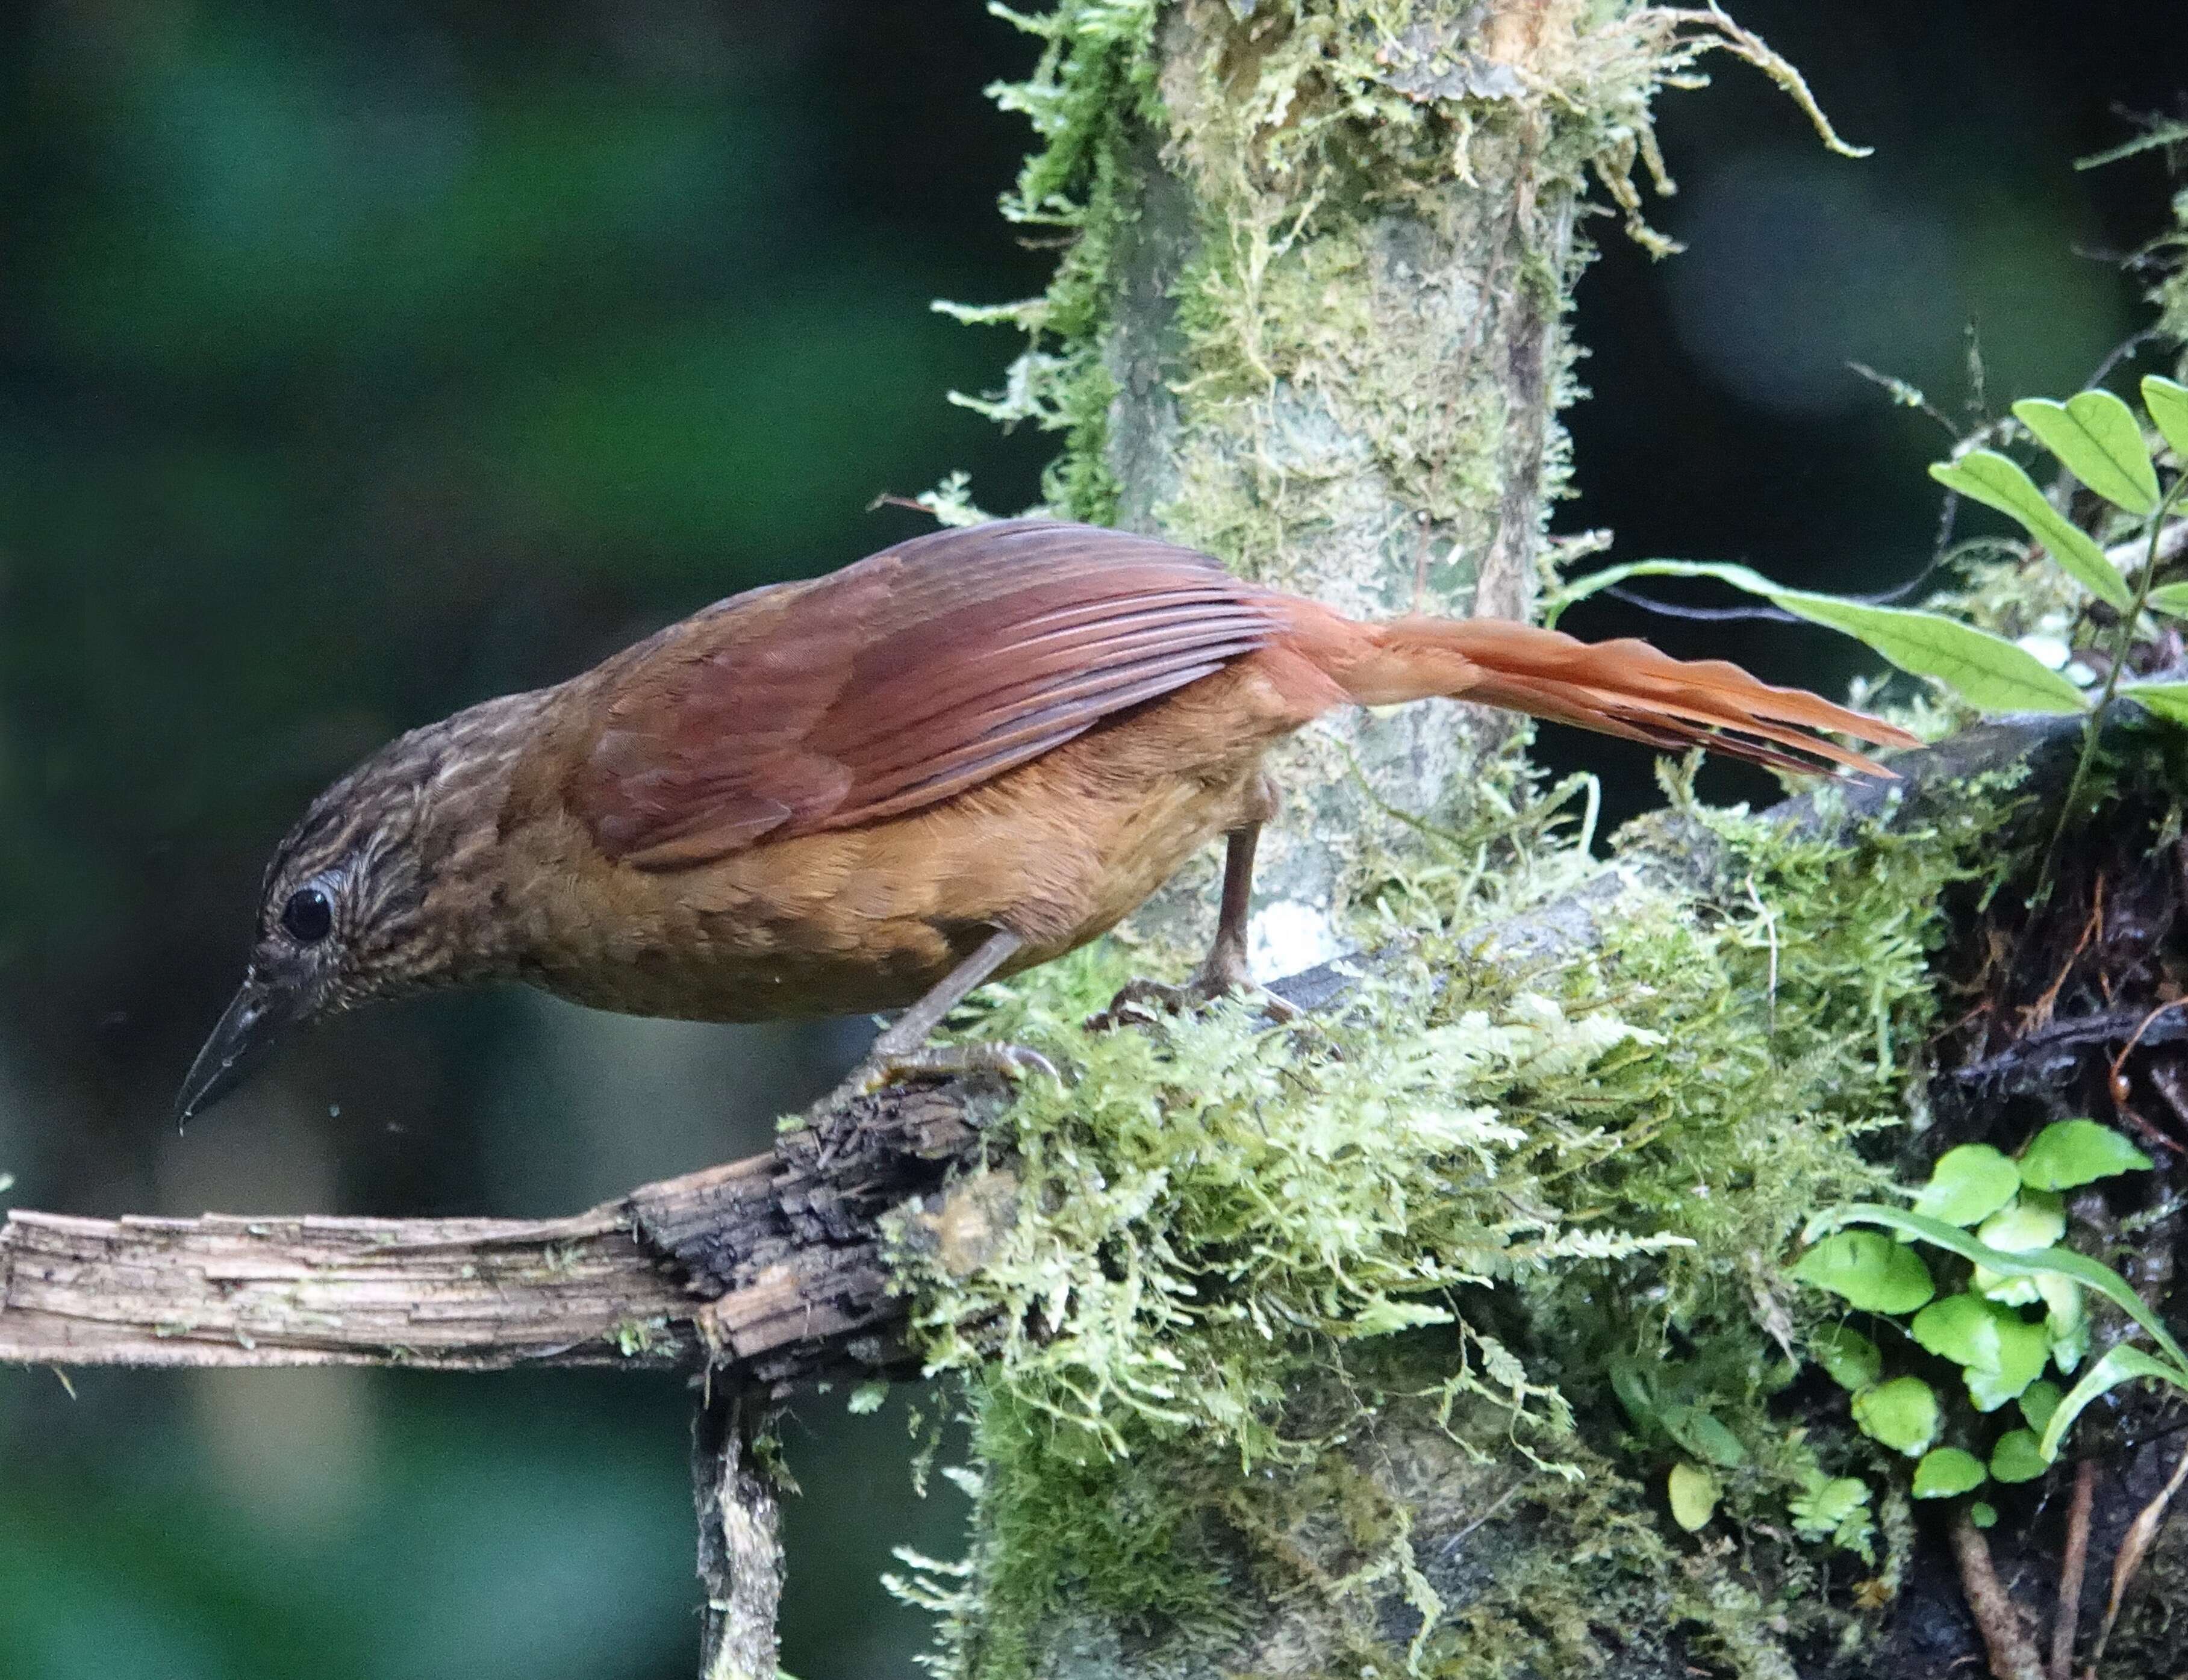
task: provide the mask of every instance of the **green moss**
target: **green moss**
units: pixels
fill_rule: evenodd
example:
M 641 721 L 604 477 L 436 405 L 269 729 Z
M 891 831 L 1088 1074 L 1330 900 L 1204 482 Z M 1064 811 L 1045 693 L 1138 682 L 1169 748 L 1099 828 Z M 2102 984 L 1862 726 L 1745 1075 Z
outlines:
M 2188 262 L 2182 260 L 2188 253 L 2188 188 L 2175 193 L 2172 204 L 2174 227 L 2168 235 L 2155 243 L 2154 251 L 2171 262 L 2170 271 L 2151 296 L 2160 312 L 2159 330 L 2176 351 L 2176 373 L 2188 370 Z
M 1030 1671 L 1043 1626 L 1078 1603 L 1127 1634 L 1146 1637 L 1177 1627 L 1191 1630 L 1187 1642 L 1205 1653 L 1231 1637 L 1240 1620 L 1239 1584 L 1210 1525 L 1217 1497 L 1205 1465 L 1187 1465 L 1165 1454 L 1114 1457 L 999 1390 L 983 1395 L 974 1412 L 975 1493 L 987 1518 L 982 1554 L 987 1564 L 976 1583 L 961 1587 L 971 1571 L 919 1559 L 924 1572 L 916 1585 L 899 1579 L 890 1585 L 941 1613 L 950 1669 L 965 1673 L 1018 1674 Z
M 1672 1325 L 1748 1306 L 1760 1259 L 1777 1254 L 1817 1199 L 1867 1193 L 1876 1181 L 1852 1141 L 1904 1113 L 1898 1082 L 1931 1006 L 1925 956 L 1942 927 L 1939 895 L 1990 814 L 1960 835 L 1875 830 L 1853 850 L 1735 813 L 1687 815 L 1710 878 L 1697 888 L 1629 890 L 1593 953 L 1527 965 L 1481 961 L 1480 939 L 1525 904 L 1508 898 L 1439 907 L 1416 885 L 1401 902 L 1437 919 L 1391 930 L 1409 950 L 1374 972 L 1335 1018 L 1272 1028 L 1236 1003 L 1148 1032 L 1087 1033 L 1079 1023 L 1123 973 L 1114 947 L 1096 947 L 1020 984 L 983 1029 L 1036 1046 L 1081 1070 L 1074 1086 L 1030 1086 L 1009 1118 L 1020 1195 L 1036 1209 L 979 1274 L 938 1293 L 922 1316 L 938 1367 L 1001 1359 L 1026 1404 L 1117 1445 L 1120 1418 L 1213 1430 L 1249 1461 L 1280 1452 L 1264 1350 L 1294 1333 L 1333 1347 L 1453 1317 L 1447 1304 L 1473 1288 L 1648 1260 Z
M 1057 512 L 1092 523 L 1110 523 L 1118 489 L 1107 460 L 1108 410 L 1117 387 L 1102 358 L 1102 327 L 1113 307 L 1114 253 L 1137 213 L 1141 172 L 1132 161 L 1139 135 L 1155 121 L 1153 37 L 1159 0 L 1075 0 L 1046 15 L 1029 15 L 995 5 L 996 14 L 1045 42 L 1037 66 L 1028 80 L 990 89 L 1001 108 L 1027 116 L 1040 141 L 1001 207 L 1012 223 L 1059 231 L 1068 242 L 1044 297 L 991 309 L 939 303 L 937 307 L 967 322 L 1015 324 L 1027 334 L 1029 344 L 1012 365 L 1004 392 L 978 398 L 952 392 L 952 400 L 1008 426 L 1026 420 L 1063 435 L 1063 449 L 1044 479 L 1044 499 Z
M 1404 1428 L 1584 1529 L 1542 1544 L 1543 1569 L 1579 1544 L 1601 1569 L 1514 1588 L 1507 1580 L 1421 1591 L 1402 1507 L 1340 1547 L 1368 1559 L 1349 1570 L 1315 1564 L 1368 1643 L 1388 1645 L 1391 1602 L 1414 1606 L 1406 1634 L 1416 1672 L 1475 1677 L 1571 1660 L 1614 1576 L 1673 1607 L 1686 1638 L 1721 1652 L 1777 1650 L 1752 1625 L 1819 1621 L 1830 1537 L 1792 1541 L 1787 1506 L 1822 1477 L 1862 1469 L 1838 1443 L 1811 1444 L 1773 1409 L 1799 1338 L 1823 1307 L 1784 1276 L 1794 1232 L 1819 1204 L 1873 1195 L 1884 1174 L 1867 1136 L 1907 1124 L 1909 1071 L 1934 1008 L 1926 959 L 1943 932 L 1945 888 L 1984 866 L 1999 793 L 1977 789 L 1952 818 L 1824 839 L 1744 815 L 1685 809 L 1644 827 L 1649 864 L 1596 921 L 1596 949 L 1521 960 L 1486 941 L 1589 869 L 1583 857 L 1538 846 L 1506 873 L 1442 872 L 1393 887 L 1385 931 L 1405 945 L 1334 1018 L 1273 1029 L 1235 1005 L 1150 1030 L 1088 1034 L 1080 1023 L 1125 974 L 1116 948 L 1100 946 L 1017 983 L 981 1030 L 1032 1044 L 1078 1070 L 1073 1086 L 1029 1085 L 1004 1122 L 1018 1215 L 976 1273 L 954 1277 L 910 1243 L 896 1255 L 930 1367 L 966 1374 L 978 1435 L 981 1546 L 971 1587 L 983 1675 L 1025 1672 L 1018 1641 L 1068 1601 L 1222 1642 L 1240 1578 L 1273 1593 L 1328 1548 L 1273 1542 L 1281 1514 L 1313 1508 L 1362 1435 Z M 1675 1552 L 1648 1502 L 1701 1412 L 1736 1441 L 1723 1518 L 1771 1560 L 1644 1585 Z M 1575 1433 L 1572 1411 L 1602 1417 L 1616 1385 L 1633 1423 L 1621 1438 Z M 1512 1666 L 1483 1655 L 1489 1625 L 1503 1626 Z M 1229 1531 L 1176 1528 L 1224 1511 Z
M 1314 486 L 1254 455 L 1260 410 L 1281 386 L 1333 403 L 1400 502 L 1438 521 L 1493 511 L 1500 486 L 1492 464 L 1507 416 L 1446 412 L 1454 394 L 1407 334 L 1383 330 L 1364 249 L 1399 214 L 1451 236 L 1481 167 L 1522 155 L 1520 219 L 1497 233 L 1514 251 L 1514 287 L 1546 316 L 1560 313 L 1572 278 L 1564 226 L 1571 200 L 1599 182 L 1651 251 L 1672 248 L 1642 221 L 1636 167 L 1668 189 L 1653 137 L 1652 100 L 1666 83 L 1696 84 L 1695 63 L 1711 51 L 1730 51 L 1778 79 L 1842 151 L 1792 68 L 1728 19 L 1618 4 L 1582 6 L 1503 36 L 1471 0 L 1353 0 L 1227 13 L 1215 0 L 1181 0 L 1171 22 L 1194 43 L 1164 79 L 1157 50 L 1159 0 L 1063 0 L 1040 16 L 992 8 L 1044 44 L 1032 76 L 990 90 L 1002 108 L 1027 116 L 1038 141 L 1001 207 L 1007 220 L 1061 234 L 1063 253 L 1042 297 L 995 308 L 938 305 L 967 321 L 1016 324 L 1029 338 L 1000 392 L 952 398 L 1008 425 L 1028 420 L 1063 435 L 1043 494 L 1055 510 L 1101 523 L 1113 516 L 1119 493 L 1108 444 L 1117 381 L 1109 352 L 1151 170 L 1181 181 L 1194 218 L 1164 358 L 1186 434 L 1243 448 L 1265 519 L 1206 480 L 1187 486 L 1164 516 L 1176 531 L 1266 577 L 1282 555 L 1272 529 L 1313 515 Z M 1187 442 L 1173 452 L 1190 473 L 1198 451 Z
M 621 1318 L 611 1328 L 608 1338 L 625 1358 L 646 1357 L 672 1350 L 675 1341 L 669 1331 L 669 1322 L 665 1316 L 655 1316 L 641 1319 Z
M 1379 984 L 1375 999 L 1300 1044 L 1298 1034 L 1258 1027 L 1239 1005 L 1219 1009 L 1164 1034 L 1080 1034 L 1029 990 L 1011 1011 L 1012 1036 L 1068 1054 L 1086 1071 L 1078 1087 L 1029 1091 L 1012 1112 L 1018 1175 L 1040 1219 L 1024 1221 L 979 1272 L 922 1314 L 935 1366 L 969 1365 L 1001 1354 L 1025 1404 L 1121 1451 L 1128 1420 L 1211 1429 L 1249 1461 L 1284 1451 L 1272 1419 L 1287 1373 L 1265 1356 L 1273 1339 L 1303 1334 L 1344 1342 L 1448 1318 L 1446 1292 L 1576 1254 L 1627 1251 L 1637 1243 L 1514 1206 L 1540 1180 L 1609 1149 L 1593 1126 L 1548 1123 L 1547 1116 L 1601 1051 L 1631 1042 L 1633 1029 L 1603 1009 L 1569 1018 L 1552 998 L 1530 994 L 1495 1014 L 1474 1010 L 1396 1035 L 1387 1027 L 1420 981 Z M 1545 1122 L 1532 1136 L 1510 1104 L 1523 1095 L 1540 1100 Z M 999 1339 L 963 1333 L 967 1320 L 999 1326 Z

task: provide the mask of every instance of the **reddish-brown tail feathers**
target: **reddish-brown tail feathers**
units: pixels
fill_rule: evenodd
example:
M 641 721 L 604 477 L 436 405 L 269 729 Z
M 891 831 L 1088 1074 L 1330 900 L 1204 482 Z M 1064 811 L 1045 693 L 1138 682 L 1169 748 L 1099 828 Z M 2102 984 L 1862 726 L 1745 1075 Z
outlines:
M 1304 602 L 1310 612 L 1287 612 L 1294 634 L 1285 640 L 1313 660 L 1358 703 L 1379 706 L 1441 696 L 1480 702 L 1674 750 L 1697 746 L 1767 765 L 1800 771 L 1826 770 L 1834 765 L 1881 776 L 1892 774 L 1864 755 L 1824 738 L 1830 730 L 1874 745 L 1917 746 L 1917 738 L 1881 719 L 1836 705 L 1805 691 L 1768 685 L 1726 661 L 1678 661 L 1642 640 L 1626 639 L 1589 645 L 1564 634 L 1506 620 L 1410 617 L 1381 624 L 1357 624 Z

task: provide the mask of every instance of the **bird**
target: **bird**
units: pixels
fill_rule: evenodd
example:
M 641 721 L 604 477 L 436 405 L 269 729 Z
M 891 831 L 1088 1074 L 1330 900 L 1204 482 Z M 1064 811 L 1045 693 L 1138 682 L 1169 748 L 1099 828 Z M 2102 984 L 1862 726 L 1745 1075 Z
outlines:
M 289 1029 L 360 1004 L 437 986 L 515 981 L 599 1009 L 719 1023 L 900 1012 L 865 1064 L 878 1079 L 1036 1063 L 1011 1046 L 928 1045 L 934 1027 L 978 985 L 1051 961 L 1113 928 L 1205 844 L 1227 841 L 1216 933 L 1181 999 L 1211 999 L 1243 985 L 1255 840 L 1277 806 L 1264 757 L 1273 745 L 1333 708 L 1447 697 L 1677 750 L 1698 746 L 1785 770 L 1892 774 L 1827 731 L 1876 747 L 1917 744 L 1898 727 L 1716 660 L 1680 661 L 1637 639 L 1589 644 L 1558 631 L 1493 617 L 1356 620 L 1311 600 L 1239 579 L 1209 555 L 1144 535 L 1047 519 L 1012 519 L 932 531 L 814 579 L 758 587 L 716 603 L 555 685 L 488 700 L 396 738 L 323 791 L 278 845 L 264 872 L 245 977 L 181 1085 L 178 1124 L 239 1087 Z

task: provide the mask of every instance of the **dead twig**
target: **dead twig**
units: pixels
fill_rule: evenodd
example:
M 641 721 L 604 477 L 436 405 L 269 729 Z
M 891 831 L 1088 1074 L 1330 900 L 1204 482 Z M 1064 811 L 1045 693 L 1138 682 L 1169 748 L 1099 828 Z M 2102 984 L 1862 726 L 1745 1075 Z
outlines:
M 2188 1450 L 2184 1450 L 2166 1486 L 2137 1514 L 2123 1536 L 2113 1566 L 2106 1611 L 2091 1655 L 2092 1666 L 2100 1661 L 2116 1622 L 2127 1589 L 2143 1564 L 2162 1527 L 2169 1504 L 2188 1475 Z
M 2072 1660 L 2086 1567 L 2096 1469 L 2095 1460 L 2084 1459 L 2077 1467 L 2068 1514 L 2065 1552 L 2062 1559 L 2050 1653 L 2050 1680 L 2072 1680 Z
M 1986 1540 L 1965 1508 L 1955 1514 L 1951 1528 L 1951 1541 L 1967 1603 L 1984 1642 L 1993 1680 L 2050 1680 L 2020 1617 L 2020 1613 L 1997 1576 Z

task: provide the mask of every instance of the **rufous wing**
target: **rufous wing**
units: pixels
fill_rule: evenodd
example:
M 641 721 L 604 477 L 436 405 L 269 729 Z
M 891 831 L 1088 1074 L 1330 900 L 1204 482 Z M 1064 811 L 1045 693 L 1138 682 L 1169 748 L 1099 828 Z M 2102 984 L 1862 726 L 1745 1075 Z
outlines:
M 752 591 L 709 608 L 588 674 L 601 724 L 581 754 L 567 791 L 571 805 L 605 853 L 639 869 L 667 870 L 700 865 L 758 842 L 881 820 L 936 803 L 1051 751 L 1119 711 L 1181 687 L 1270 642 L 1277 627 L 1258 596 L 1202 555 L 1128 533 L 1047 521 L 1010 521 L 939 532 L 902 544 L 817 581 Z

